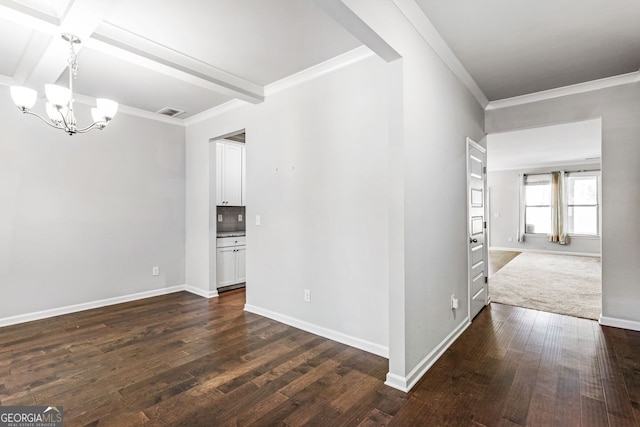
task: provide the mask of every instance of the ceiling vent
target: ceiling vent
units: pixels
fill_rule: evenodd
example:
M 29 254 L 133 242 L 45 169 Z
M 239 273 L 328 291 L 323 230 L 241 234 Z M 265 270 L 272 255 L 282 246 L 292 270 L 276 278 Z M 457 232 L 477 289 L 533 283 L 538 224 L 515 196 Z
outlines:
M 155 113 L 162 115 L 164 115 L 170 117 L 174 117 L 174 118 L 184 113 L 184 112 L 185 111 L 174 108 L 169 107 L 165 107 Z

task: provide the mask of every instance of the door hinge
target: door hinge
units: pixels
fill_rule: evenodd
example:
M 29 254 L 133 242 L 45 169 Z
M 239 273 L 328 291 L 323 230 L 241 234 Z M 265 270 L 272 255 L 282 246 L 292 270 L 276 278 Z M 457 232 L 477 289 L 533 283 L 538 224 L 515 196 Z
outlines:
M 483 173 L 486 174 L 487 173 L 486 166 L 483 166 Z
M 486 275 L 484 279 L 485 284 L 488 284 L 488 278 Z
M 484 221 L 484 229 L 487 229 L 487 223 L 488 222 Z

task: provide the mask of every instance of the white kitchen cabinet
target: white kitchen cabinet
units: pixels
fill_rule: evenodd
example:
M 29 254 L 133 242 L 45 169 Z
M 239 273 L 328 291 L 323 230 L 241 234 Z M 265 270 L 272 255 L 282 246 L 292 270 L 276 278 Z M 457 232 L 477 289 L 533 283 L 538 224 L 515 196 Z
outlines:
M 243 196 L 244 160 L 244 146 L 240 144 L 221 142 L 216 142 L 216 177 L 217 181 L 216 186 L 216 204 L 220 206 L 244 206 Z
M 246 246 L 244 237 L 230 237 L 226 238 L 217 238 L 216 266 L 216 283 L 218 288 L 246 282 Z

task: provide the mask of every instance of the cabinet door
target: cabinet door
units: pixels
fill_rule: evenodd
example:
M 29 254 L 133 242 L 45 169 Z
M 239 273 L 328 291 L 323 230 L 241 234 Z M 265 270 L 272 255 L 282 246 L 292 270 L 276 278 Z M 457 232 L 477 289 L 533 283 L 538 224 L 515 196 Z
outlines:
M 225 206 L 242 206 L 242 147 L 234 144 L 224 144 L 224 149 L 223 184 L 223 201 Z
M 224 153 L 223 144 L 218 142 L 216 145 L 216 205 L 218 206 L 222 205 L 223 199 L 223 157 Z
M 217 248 L 216 265 L 217 288 L 230 285 L 236 283 L 236 256 L 235 247 Z
M 235 283 L 241 283 L 246 282 L 246 246 L 237 246 L 235 254 L 236 254 L 236 279 Z

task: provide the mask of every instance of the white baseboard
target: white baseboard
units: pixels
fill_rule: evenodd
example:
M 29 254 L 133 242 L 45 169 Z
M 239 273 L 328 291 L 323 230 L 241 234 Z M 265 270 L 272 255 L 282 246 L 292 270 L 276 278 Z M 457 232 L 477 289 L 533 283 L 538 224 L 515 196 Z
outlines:
M 79 304 L 41 311 L 8 317 L 4 318 L 0 318 L 0 327 L 27 322 L 78 312 L 96 308 L 158 296 L 178 292 L 185 290 L 185 285 L 178 285 L 176 286 L 138 293 Z
M 547 250 L 537 249 L 521 248 L 499 247 L 490 247 L 489 250 L 509 251 L 528 252 L 541 253 L 545 253 L 563 255 L 583 256 L 596 257 L 601 257 L 601 253 L 593 253 L 575 252 L 561 251 Z
M 431 367 L 451 345 L 471 324 L 468 317 L 447 336 L 443 339 L 437 347 L 433 350 L 405 377 L 388 372 L 386 379 L 385 384 L 391 387 L 405 392 L 409 392 Z
M 193 287 L 188 285 L 184 285 L 184 290 L 193 294 L 206 298 L 211 298 L 218 297 L 219 295 L 217 291 L 218 290 L 210 291 L 206 291 L 202 289 Z
M 383 357 L 388 358 L 389 352 L 388 347 L 345 334 L 331 329 L 326 328 L 295 318 L 269 310 L 248 304 L 245 304 L 244 309 L 245 311 L 263 316 L 325 338 L 345 344 Z
M 631 330 L 640 331 L 640 322 L 604 316 L 601 315 L 598 322 L 602 325 Z

